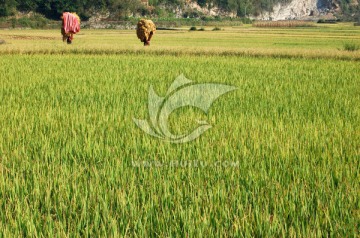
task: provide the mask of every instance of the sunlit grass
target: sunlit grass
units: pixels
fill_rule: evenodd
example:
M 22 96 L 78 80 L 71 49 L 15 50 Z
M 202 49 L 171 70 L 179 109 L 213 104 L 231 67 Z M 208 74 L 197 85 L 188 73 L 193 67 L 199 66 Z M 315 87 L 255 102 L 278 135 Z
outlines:
M 67 45 L 62 42 L 59 31 L 45 30 L 41 31 L 19 30 L 14 31 L 8 30 L 0 31 L 0 38 L 8 42 L 0 46 L 0 54 L 16 54 L 21 53 L 25 54 L 38 53 L 47 54 L 88 53 L 101 54 L 143 52 L 154 52 L 166 54 L 178 53 L 209 52 L 214 54 L 255 55 L 294 57 L 327 58 L 360 59 L 360 53 L 338 50 L 343 48 L 344 43 L 351 42 L 355 44 L 360 44 L 360 30 L 354 26 L 340 25 L 336 27 L 319 25 L 318 27 L 297 29 L 280 29 L 241 27 L 226 27 L 221 31 L 212 31 L 213 27 L 204 27 L 205 31 L 188 31 L 189 27 L 178 31 L 158 31 L 154 37 L 150 48 L 146 49 L 136 37 L 135 31 L 101 30 L 83 30 L 75 36 L 73 45 Z
M 58 32 L 46 31 L 0 31 L 0 38 L 7 40 L 0 48 L 0 237 L 38 236 L 51 237 L 85 236 L 96 237 L 120 237 L 124 236 L 155 237 L 357 237 L 359 225 L 359 178 L 360 111 L 359 106 L 360 64 L 357 53 L 329 48 L 342 47 L 344 39 L 358 40 L 358 33 L 348 28 L 337 28 L 331 33 L 326 29 L 294 31 L 287 31 L 291 36 L 283 46 L 272 44 L 273 49 L 250 40 L 277 42 L 284 30 L 258 32 L 246 26 L 232 32 L 228 29 L 218 32 L 159 32 L 149 48 L 143 48 L 131 31 L 82 31 L 71 46 L 65 45 L 58 39 L 43 38 L 36 40 L 13 38 L 9 35 L 57 37 Z M 150 84 L 160 96 L 164 96 L 174 79 L 181 74 L 197 83 L 210 82 L 232 85 L 238 89 L 216 100 L 207 114 L 187 108 L 174 112 L 169 121 L 173 133 L 187 132 L 197 120 L 204 120 L 214 126 L 195 141 L 184 144 L 173 144 L 148 136 L 134 124 L 133 118 L 148 119 L 147 97 Z M 313 34 L 313 40 L 335 39 L 312 51 L 301 45 Z M 254 48 L 243 50 L 233 40 L 242 34 L 254 35 L 251 39 L 241 38 Z M 204 44 L 195 47 L 192 42 Z

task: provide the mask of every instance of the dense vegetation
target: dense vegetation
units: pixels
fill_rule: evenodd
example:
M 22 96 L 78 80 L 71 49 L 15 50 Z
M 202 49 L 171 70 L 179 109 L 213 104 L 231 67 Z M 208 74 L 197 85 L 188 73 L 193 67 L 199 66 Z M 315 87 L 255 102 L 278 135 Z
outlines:
M 26 12 L 31 11 L 40 13 L 49 18 L 58 19 L 60 15 L 63 11 L 77 11 L 83 19 L 90 17 L 95 11 L 104 10 L 108 10 L 114 18 L 122 18 L 133 15 L 143 15 L 170 16 L 174 6 L 184 7 L 186 0 L 149 0 L 150 8 L 142 4 L 140 0 L 76 0 L 72 1 L 68 0 L 63 1 L 47 0 L 0 0 L 0 17 L 12 15 L 18 11 L 22 11 Z M 292 0 L 196 0 L 200 6 L 207 7 L 217 6 L 226 11 L 231 11 L 236 12 L 238 16 L 243 17 L 252 14 L 256 15 L 262 11 L 270 11 L 274 5 L 279 2 L 286 3 Z M 351 0 L 324 0 L 322 3 L 330 7 L 332 2 L 338 3 L 345 15 L 354 16 L 354 14 L 359 14 L 359 6 L 351 5 Z M 195 12 L 187 12 L 183 17 L 199 17 L 200 15 Z

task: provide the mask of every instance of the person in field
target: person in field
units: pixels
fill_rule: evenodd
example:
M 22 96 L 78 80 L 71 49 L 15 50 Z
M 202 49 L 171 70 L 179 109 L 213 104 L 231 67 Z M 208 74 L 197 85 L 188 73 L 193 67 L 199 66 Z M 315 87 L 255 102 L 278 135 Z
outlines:
M 137 27 L 137 36 L 140 40 L 140 41 L 144 43 L 144 46 L 149 46 L 150 44 L 151 39 L 154 34 L 156 30 L 156 27 L 152 20 L 148 20 L 142 19 L 138 22 Z
M 73 38 L 74 34 L 78 33 L 80 30 L 80 19 L 78 15 L 76 13 L 64 12 L 62 15 L 62 24 L 61 33 L 63 37 L 63 41 L 65 42 L 65 39 L 69 45 L 70 43 L 71 45 Z

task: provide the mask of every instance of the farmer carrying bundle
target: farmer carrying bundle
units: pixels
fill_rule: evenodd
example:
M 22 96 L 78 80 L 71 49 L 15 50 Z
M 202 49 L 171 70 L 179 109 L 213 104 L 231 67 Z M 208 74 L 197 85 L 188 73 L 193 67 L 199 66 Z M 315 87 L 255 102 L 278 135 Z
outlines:
M 152 37 L 156 30 L 156 27 L 152 20 L 148 20 L 142 19 L 138 22 L 137 27 L 137 37 L 142 41 L 140 42 L 144 42 L 144 46 L 148 46 L 150 45 L 150 41 Z
M 79 16 L 75 13 L 64 12 L 62 16 L 62 25 L 61 32 L 63 37 L 63 41 L 65 41 L 66 40 L 68 44 L 71 44 L 73 39 L 73 35 L 79 32 L 80 30 L 80 20 Z

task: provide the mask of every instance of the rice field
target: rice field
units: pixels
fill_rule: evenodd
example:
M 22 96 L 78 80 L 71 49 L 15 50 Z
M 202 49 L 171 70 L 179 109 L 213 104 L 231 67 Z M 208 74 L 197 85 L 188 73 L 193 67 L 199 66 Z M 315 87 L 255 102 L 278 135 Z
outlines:
M 0 46 L 0 54 L 62 54 L 66 53 L 79 54 L 120 54 L 129 53 L 133 54 L 178 55 L 206 55 L 264 56 L 288 58 L 330 58 L 359 60 L 360 51 L 352 52 L 344 50 L 344 45 L 349 44 L 360 45 L 360 29 L 349 23 L 336 25 L 332 24 L 319 24 L 315 27 L 299 28 L 258 28 L 249 26 L 237 27 L 221 27 L 222 31 L 212 31 L 214 27 L 203 27 L 205 31 L 189 31 L 190 27 L 179 28 L 175 31 L 157 31 L 151 43 L 151 47 L 145 49 L 132 30 L 92 30 L 84 29 L 76 35 L 73 45 L 69 46 L 61 42 L 60 30 L 0 30 L 0 38 L 8 42 Z
M 6 43 L 0 46 L 0 237 L 224 237 L 358 237 L 360 225 L 359 200 L 360 112 L 360 51 L 347 51 L 343 49 L 345 43 L 360 44 L 360 29 L 349 25 L 324 26 L 300 29 L 254 28 L 250 26 L 227 28 L 221 31 L 189 32 L 186 28 L 175 31 L 158 31 L 148 48 L 144 48 L 133 31 L 99 30 L 82 30 L 71 45 L 62 44 L 60 31 L 18 30 L 1 30 L 0 36 Z M 136 126 L 134 118 L 149 119 L 148 92 L 151 85 L 159 96 L 164 96 L 177 76 L 182 74 L 196 83 L 216 83 L 234 86 L 235 90 L 219 97 L 211 106 L 207 114 L 193 107 L 183 107 L 173 112 L 169 119 L 170 130 L 175 134 L 187 133 L 195 128 L 199 120 L 209 122 L 213 127 L 192 142 L 176 144 L 152 137 Z
M 252 26 L 257 27 L 269 28 L 273 28 L 278 27 L 282 28 L 305 27 L 313 27 L 316 25 L 312 22 L 306 21 L 298 21 L 290 20 L 288 21 L 258 21 L 253 23 Z

